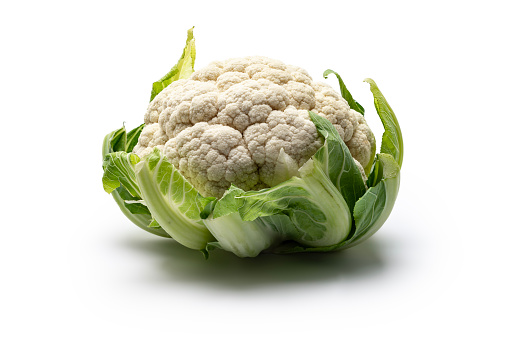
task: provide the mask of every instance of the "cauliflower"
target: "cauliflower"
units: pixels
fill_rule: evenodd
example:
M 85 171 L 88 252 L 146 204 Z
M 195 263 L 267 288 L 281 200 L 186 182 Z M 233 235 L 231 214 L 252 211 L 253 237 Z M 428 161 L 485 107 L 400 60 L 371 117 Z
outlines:
M 305 70 L 265 57 L 246 57 L 212 63 L 194 73 L 195 46 L 192 28 L 188 31 L 186 45 L 178 62 L 167 74 L 153 84 L 149 105 L 142 124 L 129 132 L 123 127 L 106 135 L 103 144 L 103 188 L 111 194 L 123 213 L 135 224 L 148 232 L 172 239 L 189 248 L 199 250 L 207 257 L 210 249 L 221 248 L 242 257 L 253 257 L 262 252 L 283 253 L 332 251 L 352 247 L 373 235 L 387 219 L 397 198 L 403 155 L 403 139 L 396 116 L 374 81 L 366 78 L 374 98 L 374 105 L 385 129 L 382 139 L 380 153 L 376 154 L 375 139 L 363 116 L 365 109 L 354 100 L 338 73 L 328 69 L 323 75 L 335 74 L 339 82 L 341 95 L 325 83 L 314 82 Z
M 277 60 L 258 56 L 230 59 L 223 62 L 213 62 L 206 67 L 193 73 L 190 78 L 175 81 L 160 92 L 150 104 L 145 115 L 145 126 L 133 151 L 142 158 L 157 147 L 189 182 L 203 195 L 220 198 L 232 184 L 246 191 L 272 187 L 288 179 L 323 145 L 314 124 L 310 119 L 308 111 L 312 111 L 330 121 L 348 147 L 364 178 L 364 171 L 373 157 L 374 136 L 361 114 L 350 108 L 346 100 L 327 84 L 313 81 L 309 74 L 301 68 L 285 64 Z

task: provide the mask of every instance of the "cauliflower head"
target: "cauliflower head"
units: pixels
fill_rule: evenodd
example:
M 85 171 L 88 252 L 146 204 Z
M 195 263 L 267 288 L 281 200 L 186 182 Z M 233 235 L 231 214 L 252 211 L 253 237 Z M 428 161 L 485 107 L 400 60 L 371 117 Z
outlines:
M 375 142 L 374 136 L 362 115 L 351 109 L 345 99 L 327 84 L 313 81 L 307 72 L 301 68 L 285 64 L 277 60 L 257 56 L 231 59 L 221 62 L 213 62 L 206 67 L 193 73 L 190 78 L 175 81 L 159 93 L 150 104 L 144 118 L 145 126 L 133 152 L 142 157 L 157 147 L 190 183 L 203 195 L 220 198 L 232 184 L 246 191 L 272 187 L 289 178 L 323 145 L 313 122 L 309 118 L 309 110 L 329 120 L 334 126 L 348 147 L 362 173 L 373 155 Z

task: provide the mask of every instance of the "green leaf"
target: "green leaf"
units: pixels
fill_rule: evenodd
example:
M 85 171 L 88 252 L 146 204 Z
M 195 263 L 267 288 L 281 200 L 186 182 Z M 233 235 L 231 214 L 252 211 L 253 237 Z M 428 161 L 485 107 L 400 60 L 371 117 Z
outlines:
M 183 52 L 179 60 L 168 73 L 164 76 L 158 81 L 153 83 L 150 101 L 152 101 L 155 97 L 158 94 L 171 83 L 179 79 L 184 79 L 189 78 L 194 71 L 194 65 L 196 52 L 195 49 L 195 42 L 193 34 L 193 27 L 188 30 L 186 44 L 184 48 Z
M 275 225 L 271 225 L 273 220 L 269 219 L 265 219 L 266 224 L 276 230 L 284 230 L 283 236 L 289 238 L 312 243 L 319 242 L 330 236 L 329 228 L 331 223 L 336 222 L 327 212 L 316 198 L 332 198 L 327 196 L 325 191 L 320 184 L 309 178 L 308 182 L 300 178 L 293 178 L 281 184 L 271 188 L 255 191 L 246 192 L 237 198 L 240 204 L 239 208 L 239 212 L 243 220 L 250 221 L 256 220 L 257 218 L 277 215 L 284 215 L 284 219 L 278 219 L 279 227 Z M 319 197 L 312 194 L 316 189 L 324 196 Z M 313 184 L 317 187 L 309 187 L 308 184 Z
M 262 251 L 268 249 L 284 240 L 293 240 L 308 246 L 324 246 L 339 243 L 349 235 L 351 227 L 351 215 L 346 203 L 337 190 L 318 167 L 316 171 L 302 178 L 293 177 L 289 180 L 274 187 L 257 191 L 251 191 L 247 192 L 235 187 L 230 188 L 221 199 L 217 201 L 212 215 L 203 221 L 223 249 L 230 251 L 241 257 L 251 257 L 256 256 Z
M 145 125 L 143 123 L 139 126 L 127 133 L 126 137 L 125 150 L 127 153 L 131 153 L 138 142 L 139 137 Z
M 187 247 L 200 250 L 205 249 L 207 243 L 215 239 L 204 225 L 200 217 L 202 210 L 215 198 L 204 198 L 197 191 L 173 166 L 160 152 L 156 147 L 152 152 L 140 161 L 135 168 L 135 174 L 143 199 L 152 215 L 166 232 L 177 241 Z
M 130 201 L 124 201 L 125 207 L 133 214 L 146 214 L 151 216 L 151 214 L 148 208 L 143 204 L 138 202 Z M 150 227 L 150 225 L 147 226 Z
M 354 210 L 355 229 L 353 234 L 344 241 L 336 245 L 316 247 L 303 246 L 300 244 L 285 243 L 273 250 L 274 253 L 322 252 L 326 252 L 341 249 L 346 249 L 354 246 L 364 241 L 374 234 L 385 222 L 392 211 L 398 192 L 400 181 L 400 168 L 391 155 L 383 154 L 378 154 L 378 161 L 383 177 L 376 186 L 369 188 L 365 194 L 356 204 Z
M 238 211 L 242 203 L 243 202 L 235 197 L 241 194 L 246 192 L 245 191 L 233 185 L 223 194 L 223 197 L 216 202 L 213 209 L 213 214 L 212 218 L 214 219 L 222 217 Z
M 144 127 L 144 124 L 141 125 L 127 133 L 125 127 L 118 129 L 106 135 L 104 139 L 102 153 L 104 158 L 107 154 L 116 152 L 125 151 L 128 153 L 132 152 L 133 149 L 137 143 L 140 135 Z
M 213 212 L 203 221 L 207 228 L 218 241 L 209 243 L 206 249 L 222 248 L 235 254 L 240 257 L 254 257 L 277 241 L 278 237 L 274 230 L 264 225 L 259 218 L 254 221 L 249 221 L 243 220 L 238 212 L 243 202 L 236 197 L 246 192 L 239 188 L 232 185 L 224 194 L 222 198 L 212 203 L 214 205 Z
M 148 226 L 148 227 L 156 229 L 161 229 L 161 227 L 158 222 L 154 219 L 152 219 L 149 225 Z
M 214 250 L 217 249 L 223 249 L 219 243 L 217 242 L 209 242 L 206 247 L 205 251 L 208 253 L 206 254 L 209 255 L 209 252 Z M 207 255 L 206 257 L 206 259 L 208 259 Z
M 311 192 L 307 189 L 303 179 L 294 177 L 274 187 L 255 191 L 242 192 L 241 197 L 236 199 L 237 203 L 234 209 L 239 210 L 242 216 L 242 219 L 251 221 L 260 216 L 268 216 L 287 211 L 288 212 L 295 209 L 308 209 L 310 213 L 315 217 L 318 222 L 326 221 L 324 214 L 313 202 L 308 200 L 312 197 Z
M 103 159 L 107 154 L 119 151 L 125 151 L 126 137 L 126 132 L 124 127 L 116 130 L 106 135 L 103 141 L 102 151 L 102 155 Z
M 356 201 L 364 194 L 366 189 L 360 170 L 356 165 L 352 156 L 348 148 L 343 141 L 335 128 L 328 120 L 312 112 L 309 112 L 310 117 L 316 126 L 318 131 L 326 140 L 323 146 L 316 153 L 313 157 L 314 161 L 322 169 L 342 195 L 352 213 Z
M 352 238 L 344 245 L 347 248 L 355 245 L 365 240 L 374 234 L 385 222 L 393 209 L 398 193 L 400 182 L 400 167 L 392 156 L 388 154 L 382 153 L 378 155 L 378 163 L 382 170 L 381 170 L 383 178 L 377 185 L 368 189 L 365 195 L 355 204 L 354 215 L 356 231 Z
M 397 119 L 393 111 L 383 95 L 374 81 L 368 77 L 364 81 L 370 84 L 370 89 L 374 97 L 374 104 L 378 114 L 383 124 L 385 131 L 383 134 L 380 153 L 391 154 L 400 167 L 402 166 L 403 158 L 403 142 L 401 130 Z
M 105 171 L 103 178 L 103 187 L 110 192 L 115 201 L 122 212 L 129 220 L 142 229 L 156 235 L 164 237 L 169 237 L 167 233 L 162 229 L 153 229 L 148 227 L 152 218 L 151 215 L 144 213 L 132 213 L 128 208 L 134 209 L 140 206 L 132 207 L 127 207 L 125 201 L 132 201 L 141 199 L 138 194 L 135 188 L 135 181 L 133 179 L 130 166 L 125 169 L 128 175 L 121 180 L 127 183 L 131 182 L 130 186 L 134 196 L 120 183 L 119 176 L 114 174 L 117 170 L 113 170 L 111 166 L 108 170 L 108 165 L 112 166 L 116 166 L 111 156 L 105 161 L 106 156 L 111 153 L 126 151 L 128 139 L 132 143 L 136 135 L 139 137 L 139 133 L 131 131 L 127 133 L 124 126 L 106 135 L 104 139 L 102 148 L 103 162 L 103 168 Z M 135 212 L 141 212 L 141 209 L 136 209 Z M 112 187 L 116 187 L 116 189 L 111 190 Z M 135 130 L 139 130 L 142 125 Z M 131 136 L 127 137 L 128 133 Z
M 203 221 L 206 226 L 217 240 L 217 242 L 209 242 L 206 248 L 216 247 L 224 249 L 233 253 L 240 257 L 254 257 L 277 241 L 278 235 L 269 228 L 265 227 L 257 218 L 255 221 L 246 221 L 242 220 L 238 212 L 233 212 L 218 218 L 209 217 Z
M 373 187 L 375 186 L 382 180 L 383 176 L 383 167 L 379 161 L 378 159 L 378 155 L 376 155 L 375 162 L 367 181 L 367 186 L 369 187 Z
M 204 207 L 200 214 L 201 219 L 205 219 L 207 218 L 211 215 L 214 210 L 217 200 L 215 197 L 209 197 L 206 199 L 210 199 L 209 203 Z
M 338 243 L 347 237 L 351 228 L 351 214 L 345 201 L 337 190 L 320 169 L 316 169 L 313 173 L 302 178 L 294 177 L 274 187 L 257 191 L 246 192 L 236 197 L 241 203 L 238 210 L 242 219 L 247 221 L 259 219 L 267 226 L 280 232 L 280 237 L 297 241 L 310 246 L 323 246 Z
M 104 172 L 102 180 L 104 189 L 107 193 L 110 193 L 121 185 L 134 197 L 141 197 L 138 185 L 137 184 L 134 172 L 134 165 L 140 161 L 139 157 L 134 154 L 121 151 L 122 152 L 117 152 L 106 154 L 103 164 Z
M 324 78 L 327 79 L 329 75 L 333 73 L 337 78 L 338 79 L 342 97 L 347 101 L 351 109 L 352 109 L 364 115 L 365 110 L 364 109 L 356 100 L 354 100 L 351 94 L 346 87 L 342 79 L 339 74 L 334 71 L 330 69 L 327 69 L 323 74 Z
M 163 237 L 169 238 L 170 236 L 162 229 L 156 229 L 148 227 L 152 219 L 151 215 L 143 214 L 133 214 L 125 207 L 125 203 L 123 199 L 119 195 L 115 189 L 111 194 L 120 209 L 125 216 L 133 223 L 137 226 L 146 231 L 153 234 Z

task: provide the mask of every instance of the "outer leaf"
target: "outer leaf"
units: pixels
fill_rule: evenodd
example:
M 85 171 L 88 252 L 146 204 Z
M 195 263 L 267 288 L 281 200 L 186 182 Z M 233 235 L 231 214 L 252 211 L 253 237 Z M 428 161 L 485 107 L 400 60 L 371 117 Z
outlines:
M 155 229 L 148 227 L 152 218 L 150 215 L 143 213 L 131 213 L 135 211 L 138 212 L 142 211 L 138 209 L 131 211 L 132 206 L 126 206 L 125 201 L 140 199 L 139 196 L 134 196 L 128 192 L 125 188 L 120 185 L 110 193 L 122 212 L 129 220 L 142 229 L 151 233 L 164 237 L 170 237 L 163 229 Z M 127 147 L 128 140 L 134 140 L 136 137 L 136 133 L 139 137 L 139 132 L 129 132 L 130 137 L 127 137 L 127 133 L 124 127 L 123 127 L 106 135 L 104 139 L 102 150 L 103 160 L 109 153 L 125 151 Z M 139 130 L 141 126 L 133 131 Z M 112 183 L 110 184 L 117 185 Z
M 117 188 L 113 191 L 118 193 L 118 194 L 124 202 L 125 207 L 133 214 L 144 214 L 151 215 L 147 207 L 143 203 L 142 199 L 140 197 L 136 197 L 130 194 L 129 191 L 122 186 Z
M 141 200 L 141 198 L 140 197 L 136 197 L 130 194 L 129 191 L 122 186 L 119 187 L 115 189 L 115 190 L 124 201 L 130 201 Z
M 400 183 L 400 168 L 391 155 L 380 153 L 378 157 L 379 166 L 382 167 L 382 171 L 383 178 L 376 186 L 369 188 L 364 196 L 356 203 L 354 211 L 354 216 L 356 227 L 356 231 L 353 237 L 344 244 L 344 248 L 351 247 L 367 239 L 380 229 L 390 214 L 396 201 Z
M 121 185 L 135 198 L 139 198 L 141 197 L 138 186 L 136 182 L 133 165 L 139 162 L 139 157 L 134 154 L 121 151 L 122 152 L 117 152 L 106 154 L 103 164 L 104 171 L 103 180 L 102 178 L 104 190 L 108 193 L 110 193 Z
M 121 128 L 116 130 L 106 135 L 103 141 L 102 152 L 102 156 L 103 160 L 107 154 L 119 151 L 125 151 L 126 139 L 126 133 L 125 126 Z
M 139 126 L 127 133 L 126 137 L 126 141 L 125 150 L 128 153 L 132 152 L 135 146 L 138 142 L 139 137 L 145 125 L 143 123 Z
M 351 109 L 355 110 L 363 115 L 365 111 L 363 107 L 355 100 L 353 98 L 351 94 L 347 89 L 342 79 L 339 74 L 334 71 L 330 69 L 327 69 L 323 74 L 324 78 L 327 79 L 329 75 L 333 73 L 337 78 L 338 79 L 342 97 L 347 101 Z
M 132 214 L 129 210 L 125 205 L 125 203 L 116 190 L 111 193 L 113 198 L 124 215 L 133 223 L 137 226 L 148 232 L 164 237 L 169 237 L 166 232 L 162 230 L 157 232 L 147 227 L 152 219 L 151 215 L 143 214 Z
M 213 210 L 213 214 L 206 218 L 203 222 L 217 240 L 217 242 L 207 243 L 205 258 L 210 249 L 221 248 L 234 253 L 240 257 L 256 257 L 261 251 L 266 249 L 279 239 L 279 237 L 274 230 L 266 226 L 258 219 L 254 221 L 243 221 L 238 211 L 243 202 L 236 197 L 246 192 L 232 185 L 229 190 L 225 192 L 222 198 L 216 202 Z
M 184 49 L 182 55 L 176 65 L 163 77 L 158 81 L 153 83 L 153 85 L 150 100 L 151 102 L 155 97 L 158 94 L 166 87 L 173 82 L 179 79 L 185 79 L 189 77 L 194 71 L 194 65 L 196 52 L 195 49 L 195 42 L 193 34 L 193 27 L 188 30 L 186 44 Z
M 200 218 L 200 213 L 213 198 L 204 198 L 197 191 L 172 165 L 160 152 L 156 147 L 153 152 L 137 164 L 135 168 L 136 178 L 144 201 L 154 217 L 162 228 L 177 241 L 187 247 L 200 250 L 205 249 L 207 243 L 215 239 L 206 228 Z
M 370 89 L 374 97 L 374 104 L 378 114 L 383 124 L 385 131 L 383 134 L 381 146 L 381 153 L 391 154 L 400 167 L 402 166 L 403 158 L 403 142 L 401 130 L 397 119 L 393 111 L 383 95 L 374 81 L 368 77 L 364 81 L 370 84 Z
M 312 112 L 309 112 L 310 117 L 316 126 L 317 130 L 326 140 L 324 146 L 317 151 L 313 158 L 322 169 L 342 195 L 352 213 L 356 202 L 365 192 L 365 186 L 360 171 L 356 165 L 352 156 L 348 148 L 343 141 L 335 128 L 328 120 Z
M 272 228 L 282 232 L 280 237 L 297 241 L 310 246 L 325 246 L 338 243 L 347 237 L 351 228 L 351 219 L 350 212 L 345 201 L 336 189 L 319 168 L 315 168 L 315 172 L 311 175 L 301 178 L 295 177 L 277 186 L 263 190 L 246 192 L 238 197 L 242 202 L 239 212 L 243 220 L 255 220 L 260 217 L 277 216 L 284 216 L 277 219 L 264 219 L 265 224 L 275 223 Z
M 103 159 L 107 154 L 116 152 L 125 151 L 128 153 L 132 152 L 133 148 L 137 144 L 139 136 L 141 132 L 144 127 L 144 124 L 141 125 L 127 133 L 127 132 L 124 126 L 106 135 L 103 142 L 102 153 Z
M 148 208 L 142 203 L 137 202 L 133 201 L 124 201 L 125 207 L 133 214 L 145 214 L 151 216 L 151 214 Z M 150 225 L 147 226 L 150 227 Z
M 208 218 L 204 220 L 204 223 L 218 241 L 208 243 L 206 248 L 208 251 L 211 247 L 222 248 L 235 254 L 240 257 L 255 257 L 263 250 L 268 248 L 279 238 L 277 234 L 269 228 L 265 227 L 258 219 L 254 221 L 246 221 L 242 220 L 238 212 L 234 212 L 219 218 Z
M 222 198 L 217 201 L 213 210 L 213 214 L 212 218 L 214 219 L 229 215 L 233 213 L 238 212 L 239 208 L 241 207 L 242 201 L 235 198 L 240 195 L 246 192 L 245 191 L 231 184 L 231 187 L 224 193 Z

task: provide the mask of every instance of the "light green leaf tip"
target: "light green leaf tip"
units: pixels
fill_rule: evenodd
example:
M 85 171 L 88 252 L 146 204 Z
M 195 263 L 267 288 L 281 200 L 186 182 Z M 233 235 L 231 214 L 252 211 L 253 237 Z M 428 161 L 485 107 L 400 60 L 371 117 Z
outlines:
M 374 97 L 374 104 L 378 114 L 383 124 L 385 131 L 383 134 L 381 148 L 380 152 L 392 155 L 393 157 L 400 167 L 402 167 L 404 149 L 403 148 L 403 141 L 400 126 L 396 117 L 392 109 L 379 89 L 375 81 L 367 77 L 364 81 L 370 84 L 370 89 Z
M 195 42 L 193 32 L 194 26 L 188 30 L 186 44 L 179 60 L 168 73 L 159 80 L 153 83 L 151 95 L 150 100 L 151 101 L 165 88 L 170 84 L 175 81 L 179 79 L 184 79 L 189 78 L 194 71 L 195 55 L 196 57 Z

